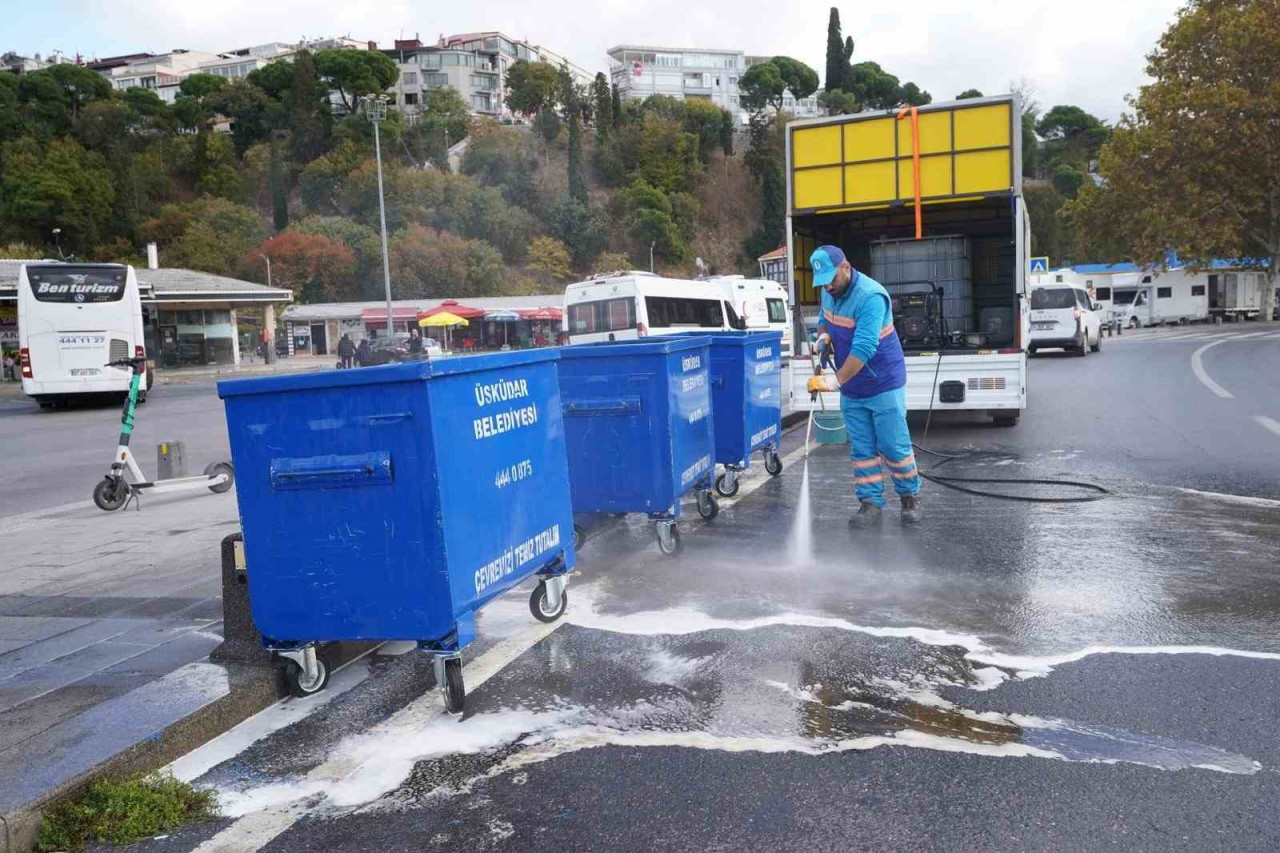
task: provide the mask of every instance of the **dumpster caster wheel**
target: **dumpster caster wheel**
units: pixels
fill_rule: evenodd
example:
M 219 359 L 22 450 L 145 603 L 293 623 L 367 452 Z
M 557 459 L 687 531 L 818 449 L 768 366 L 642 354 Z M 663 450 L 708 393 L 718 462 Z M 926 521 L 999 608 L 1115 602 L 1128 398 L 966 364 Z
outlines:
M 679 530 L 673 521 L 666 524 L 660 523 L 657 528 L 657 538 L 659 549 L 664 555 L 671 556 L 679 555 L 683 548 Z
M 579 550 L 585 545 L 586 535 L 584 528 L 580 525 L 575 524 L 573 527 L 573 543 L 575 551 Z
M 780 455 L 776 452 L 769 452 L 765 458 L 765 467 L 767 472 L 772 476 L 776 476 L 780 475 L 783 469 L 783 464 Z
M 717 476 L 715 483 L 715 489 L 716 493 L 723 497 L 727 498 L 732 497 L 738 493 L 740 485 L 739 481 L 737 477 L 733 477 L 732 481 L 728 481 L 727 474 L 723 473 Z
M 462 714 L 465 703 L 465 689 L 462 674 L 462 666 L 460 658 L 451 658 L 446 660 L 444 664 L 445 674 L 445 684 L 441 686 L 442 695 L 446 709 L 450 714 Z
M 531 595 L 529 603 L 532 615 L 541 622 L 548 623 L 554 622 L 563 615 L 567 607 L 567 591 L 561 589 L 558 607 L 553 610 L 550 606 L 547 591 L 547 583 L 541 580 Z
M 231 489 L 234 482 L 234 471 L 230 463 L 222 462 L 209 464 L 204 470 L 204 475 L 211 478 L 220 474 L 225 474 L 227 478 L 225 482 L 217 485 L 209 486 L 209 490 L 214 493 L 224 493 Z
M 317 676 L 312 680 L 308 680 L 302 665 L 290 659 L 286 668 L 286 681 L 290 692 L 294 697 L 303 698 L 319 693 L 326 687 L 329 679 L 329 672 L 325 663 L 320 657 L 316 658 Z
M 700 491 L 697 496 L 697 505 L 698 511 L 702 518 L 708 521 L 715 519 L 718 515 L 719 511 L 719 504 L 714 494 L 709 490 L 705 491 Z

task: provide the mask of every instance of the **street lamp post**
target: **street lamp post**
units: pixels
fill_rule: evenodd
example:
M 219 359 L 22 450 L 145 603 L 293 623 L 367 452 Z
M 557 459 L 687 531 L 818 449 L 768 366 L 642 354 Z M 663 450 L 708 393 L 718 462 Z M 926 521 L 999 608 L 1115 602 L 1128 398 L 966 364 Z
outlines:
M 272 280 L 271 263 L 269 257 L 264 253 L 260 254 L 266 265 L 268 280 L 268 287 L 272 287 Z
M 394 339 L 393 313 L 389 267 L 389 259 L 385 213 L 382 166 L 381 160 L 379 124 L 386 119 L 386 100 L 382 97 L 366 100 L 365 105 L 366 115 L 373 125 L 375 134 L 375 155 L 377 168 L 382 260 L 383 264 L 387 319 L 387 333 L 389 338 Z

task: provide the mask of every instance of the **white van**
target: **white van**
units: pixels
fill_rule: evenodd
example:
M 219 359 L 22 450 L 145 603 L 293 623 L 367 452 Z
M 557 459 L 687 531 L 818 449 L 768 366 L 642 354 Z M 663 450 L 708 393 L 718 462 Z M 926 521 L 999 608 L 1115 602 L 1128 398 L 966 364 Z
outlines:
M 1098 352 L 1101 348 L 1101 317 L 1100 306 L 1090 298 L 1084 286 L 1054 283 L 1033 287 L 1030 292 L 1030 344 L 1028 350 L 1031 354 L 1042 348 L 1060 348 L 1084 356 L 1089 351 Z
M 782 333 L 781 356 L 784 363 L 790 359 L 792 351 L 792 315 L 788 303 L 788 294 L 781 284 L 769 279 L 749 278 L 739 275 L 714 277 L 709 280 L 719 285 L 725 298 L 741 323 L 734 326 L 751 330 L 765 329 Z M 729 319 L 732 326 L 734 318 L 731 314 Z
M 704 280 L 671 279 L 640 271 L 625 271 L 601 276 L 569 285 L 565 294 L 565 322 L 570 344 L 631 339 L 699 330 L 723 330 L 742 327 L 720 284 Z

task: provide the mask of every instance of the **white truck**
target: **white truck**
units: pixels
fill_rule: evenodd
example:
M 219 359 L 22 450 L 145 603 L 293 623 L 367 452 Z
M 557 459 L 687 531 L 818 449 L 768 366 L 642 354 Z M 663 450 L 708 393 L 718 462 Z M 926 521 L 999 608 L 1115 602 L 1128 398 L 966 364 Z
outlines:
M 811 253 L 820 244 L 839 245 L 855 268 L 879 280 L 893 296 L 895 326 L 906 355 L 908 409 L 974 410 L 988 413 L 998 425 L 1013 426 L 1027 405 L 1027 349 L 1030 333 L 1026 278 L 1030 227 L 1021 187 L 1021 116 L 1018 97 L 1011 95 L 932 104 L 903 112 L 872 112 L 793 122 L 787 126 L 787 243 L 794 304 L 804 327 L 797 330 L 797 357 L 801 356 L 819 319 L 819 294 L 812 286 Z M 840 403 L 835 393 L 813 402 L 805 387 L 809 373 L 793 362 L 791 404 L 793 409 L 834 408 Z

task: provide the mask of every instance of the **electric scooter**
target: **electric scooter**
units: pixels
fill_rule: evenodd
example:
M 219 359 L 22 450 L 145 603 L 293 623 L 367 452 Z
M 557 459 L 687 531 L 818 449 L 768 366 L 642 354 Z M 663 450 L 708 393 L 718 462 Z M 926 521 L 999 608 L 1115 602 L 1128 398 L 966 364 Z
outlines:
M 133 371 L 128 394 L 124 403 L 119 443 L 108 473 L 93 489 L 93 500 L 98 507 L 106 511 L 117 510 L 146 491 L 151 494 L 174 492 L 189 489 L 206 488 L 215 493 L 224 493 L 232 487 L 234 480 L 233 468 L 229 462 L 212 463 L 205 468 L 203 475 L 177 478 L 152 482 L 147 480 L 129 448 L 139 394 L 141 379 L 145 371 L 146 358 L 138 357 L 111 361 L 105 366 L 129 368 Z M 130 479 L 126 480 L 126 471 Z

